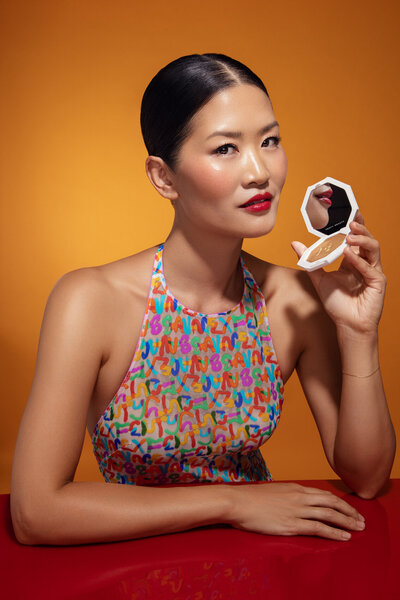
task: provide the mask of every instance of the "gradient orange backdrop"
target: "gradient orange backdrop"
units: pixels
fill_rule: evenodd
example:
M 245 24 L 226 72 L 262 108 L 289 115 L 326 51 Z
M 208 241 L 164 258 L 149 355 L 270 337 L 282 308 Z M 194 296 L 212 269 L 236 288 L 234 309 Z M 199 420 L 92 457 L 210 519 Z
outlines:
M 176 0 L 142 3 L 125 0 L 9 0 L 0 7 L 1 81 L 1 275 L 1 437 L 0 492 L 8 492 L 15 440 L 33 377 L 40 326 L 47 297 L 58 278 L 69 270 L 116 260 L 164 240 L 172 222 L 171 204 L 157 195 L 145 176 L 144 163 L 146 154 L 139 127 L 139 112 L 142 93 L 153 75 L 168 62 L 186 53 L 225 52 L 249 65 L 266 83 L 281 130 L 289 165 L 276 228 L 268 237 L 245 241 L 245 249 L 273 262 L 293 267 L 297 263 L 289 242 L 294 239 L 312 242 L 299 213 L 306 187 L 328 175 L 350 184 L 371 230 L 381 241 L 385 271 L 389 280 L 387 299 L 380 328 L 381 364 L 394 425 L 399 432 L 398 375 L 399 206 L 397 172 L 399 139 L 398 4 L 387 0 L 350 3 L 346 0 L 324 3 L 308 0 L 283 2 L 228 0 Z M 313 420 L 295 376 L 286 386 L 286 397 L 280 427 L 262 450 L 275 479 L 334 477 L 326 461 Z M 87 436 L 75 479 L 101 480 Z M 392 476 L 400 477 L 400 465 L 397 461 Z

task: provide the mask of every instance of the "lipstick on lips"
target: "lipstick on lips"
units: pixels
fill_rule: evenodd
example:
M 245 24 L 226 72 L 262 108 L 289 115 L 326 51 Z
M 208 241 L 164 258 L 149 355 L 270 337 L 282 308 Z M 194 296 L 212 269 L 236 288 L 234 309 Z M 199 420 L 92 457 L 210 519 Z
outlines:
M 243 208 L 248 211 L 254 213 L 266 211 L 270 209 L 271 205 L 272 194 L 267 192 L 263 194 L 258 194 L 249 199 L 246 203 L 242 204 L 239 208 Z
M 333 190 L 329 187 L 328 189 L 318 194 L 316 194 L 316 196 L 319 200 L 322 203 L 329 208 L 332 204 L 331 197 L 333 193 Z

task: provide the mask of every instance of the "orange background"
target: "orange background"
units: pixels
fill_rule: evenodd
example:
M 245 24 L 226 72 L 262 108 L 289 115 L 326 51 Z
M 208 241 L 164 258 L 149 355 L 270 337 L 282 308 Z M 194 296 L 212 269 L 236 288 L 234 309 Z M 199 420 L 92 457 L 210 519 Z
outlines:
M 139 127 L 140 102 L 145 87 L 156 72 L 170 60 L 190 53 L 221 52 L 245 62 L 263 79 L 270 94 L 289 161 L 288 175 L 282 196 L 277 226 L 268 237 L 245 241 L 245 249 L 271 261 L 294 267 L 296 260 L 289 241 L 295 239 L 312 242 L 299 213 L 306 187 L 328 175 L 350 184 L 372 232 L 381 240 L 385 271 L 390 282 L 380 330 L 382 370 L 395 428 L 399 431 L 400 411 L 397 400 L 399 316 L 396 302 L 399 286 L 398 250 L 399 210 L 397 171 L 399 138 L 398 101 L 398 4 L 387 0 L 350 3 L 346 0 L 324 3 L 309 0 L 280 2 L 229 0 L 175 0 L 138 3 L 133 0 L 10 0 L 1 4 L 1 146 L 0 151 L 1 235 L 1 360 L 2 375 L 0 492 L 8 492 L 13 452 L 19 425 L 32 381 L 40 326 L 47 297 L 60 275 L 76 268 L 108 262 L 139 251 L 164 240 L 172 222 L 171 204 L 157 195 L 145 176 L 144 163 L 146 154 Z M 280 427 L 262 451 L 275 479 L 332 477 L 312 418 L 295 375 L 286 386 L 286 398 Z M 76 479 L 101 480 L 87 437 Z M 400 477 L 400 464 L 397 460 L 392 476 Z

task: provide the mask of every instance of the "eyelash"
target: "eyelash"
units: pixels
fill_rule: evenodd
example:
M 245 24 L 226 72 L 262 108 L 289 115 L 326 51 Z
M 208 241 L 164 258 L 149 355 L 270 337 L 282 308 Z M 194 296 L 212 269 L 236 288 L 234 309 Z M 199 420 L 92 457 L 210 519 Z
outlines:
M 224 155 L 228 154 L 225 152 L 220 152 L 221 149 L 232 147 L 232 148 L 236 147 L 231 143 L 227 143 L 225 144 L 224 144 L 219 147 L 214 151 L 217 154 Z M 270 140 L 274 140 L 274 147 L 278 146 L 282 139 L 280 136 L 271 136 L 267 138 L 263 141 Z

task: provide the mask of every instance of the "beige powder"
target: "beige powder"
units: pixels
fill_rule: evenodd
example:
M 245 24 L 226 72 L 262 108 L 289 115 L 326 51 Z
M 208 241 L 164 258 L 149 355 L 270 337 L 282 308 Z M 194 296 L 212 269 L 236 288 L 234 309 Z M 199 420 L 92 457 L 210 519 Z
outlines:
M 343 242 L 347 235 L 339 233 L 326 239 L 318 246 L 311 252 L 307 260 L 309 262 L 314 262 L 320 259 L 325 257 L 338 247 Z

